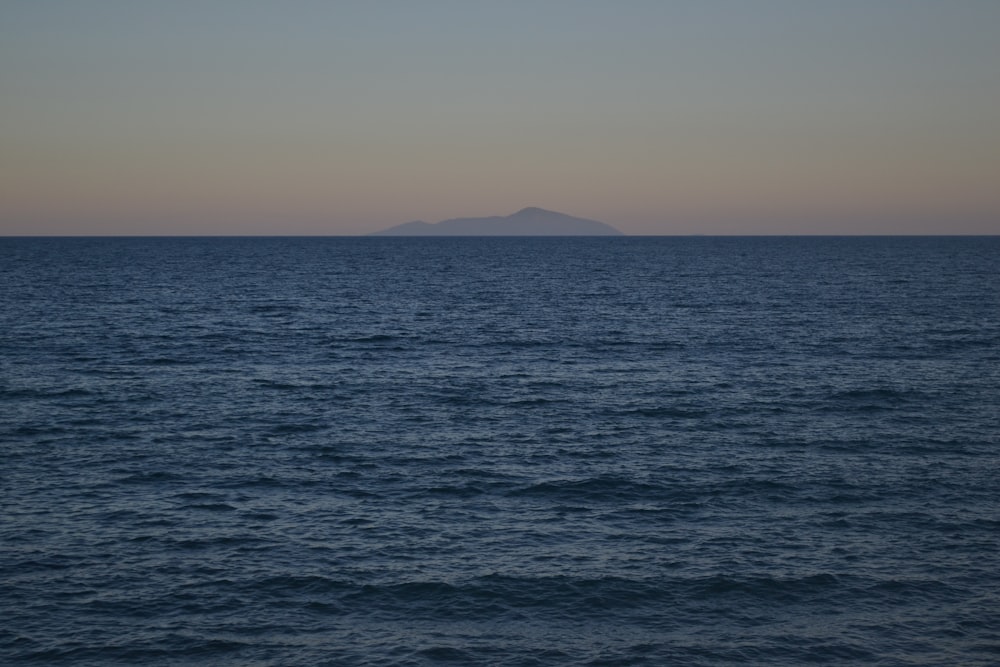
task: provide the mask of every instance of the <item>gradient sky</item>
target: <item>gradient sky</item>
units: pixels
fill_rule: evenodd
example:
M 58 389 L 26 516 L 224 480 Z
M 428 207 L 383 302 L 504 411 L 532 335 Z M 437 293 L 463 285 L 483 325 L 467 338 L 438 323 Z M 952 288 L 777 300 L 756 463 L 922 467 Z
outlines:
M 0 234 L 361 234 L 411 220 L 511 213 L 527 205 L 606 221 L 631 234 L 1000 233 L 1000 0 L 541 0 L 273 1 L 3 0 L 0 4 Z

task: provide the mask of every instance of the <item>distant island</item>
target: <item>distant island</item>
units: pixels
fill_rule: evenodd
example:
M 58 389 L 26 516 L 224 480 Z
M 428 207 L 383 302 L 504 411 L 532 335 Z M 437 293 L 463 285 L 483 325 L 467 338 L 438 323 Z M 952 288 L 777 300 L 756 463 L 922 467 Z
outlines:
M 603 222 L 576 217 L 535 207 L 527 207 L 511 215 L 470 218 L 454 218 L 435 223 L 415 221 L 402 224 L 371 234 L 375 236 L 622 236 L 622 232 Z

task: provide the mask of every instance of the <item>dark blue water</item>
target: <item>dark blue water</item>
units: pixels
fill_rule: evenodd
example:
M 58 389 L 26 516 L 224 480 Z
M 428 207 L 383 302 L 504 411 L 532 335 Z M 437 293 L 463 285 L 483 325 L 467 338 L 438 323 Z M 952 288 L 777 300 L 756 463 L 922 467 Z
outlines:
M 220 239 L 0 239 L 0 663 L 57 665 L 728 665 L 761 664 L 996 665 L 1000 660 L 1000 238 Z

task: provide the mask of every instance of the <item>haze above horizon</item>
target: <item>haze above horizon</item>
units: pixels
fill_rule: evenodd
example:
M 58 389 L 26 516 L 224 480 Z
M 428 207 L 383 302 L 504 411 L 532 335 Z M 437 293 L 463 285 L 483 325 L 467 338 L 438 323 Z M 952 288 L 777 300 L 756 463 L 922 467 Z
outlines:
M 390 1 L 156 3 L 51 1 L 6 3 L 0 11 L 0 235 L 368 234 L 408 221 L 497 216 L 531 205 L 607 223 L 628 234 L 1000 234 L 1000 48 L 1000 1 L 848 0 L 832 3 L 785 0 L 571 1 L 484 3 Z

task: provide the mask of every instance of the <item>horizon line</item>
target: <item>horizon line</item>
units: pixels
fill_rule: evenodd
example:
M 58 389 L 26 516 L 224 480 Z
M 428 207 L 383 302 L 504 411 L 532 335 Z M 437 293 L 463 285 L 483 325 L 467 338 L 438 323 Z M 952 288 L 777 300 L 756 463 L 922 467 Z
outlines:
M 1000 233 L 904 233 L 900 234 L 882 233 L 810 233 L 792 234 L 770 233 L 720 234 L 706 233 L 652 234 L 629 234 L 624 232 L 617 235 L 602 235 L 598 234 L 584 235 L 564 234 L 542 235 L 491 235 L 487 234 L 449 235 L 382 235 L 370 233 L 352 234 L 137 234 L 0 234 L 0 239 L 18 239 L 131 238 L 325 238 L 417 239 L 554 239 L 579 238 L 600 239 L 642 238 L 954 238 L 958 237 L 977 238 L 987 238 L 1000 237 Z

